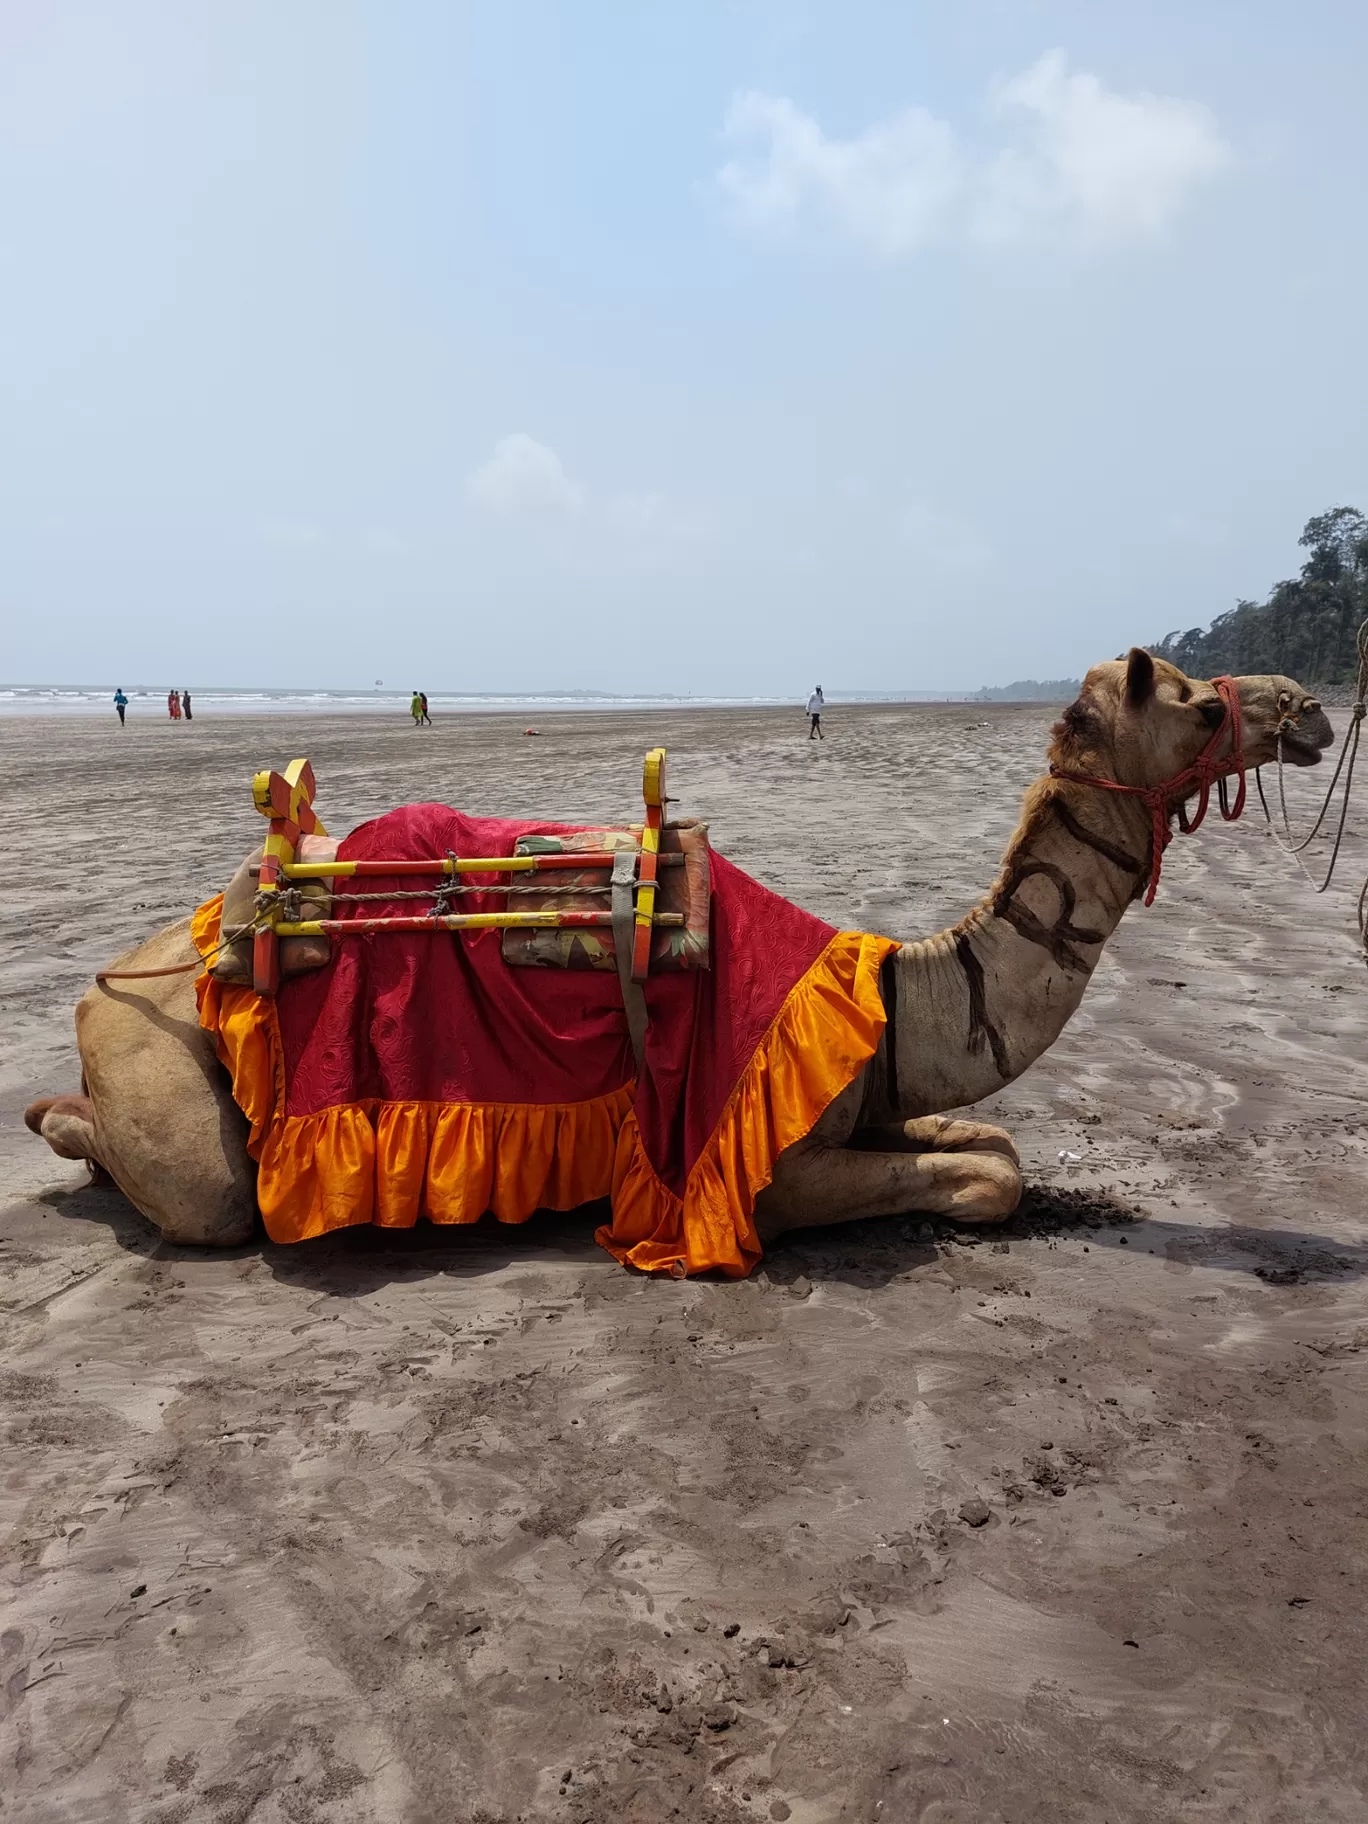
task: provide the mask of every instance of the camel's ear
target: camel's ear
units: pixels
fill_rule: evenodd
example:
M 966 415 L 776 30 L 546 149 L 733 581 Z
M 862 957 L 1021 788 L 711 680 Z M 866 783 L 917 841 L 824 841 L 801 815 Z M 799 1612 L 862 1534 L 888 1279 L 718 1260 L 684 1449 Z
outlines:
M 1143 707 L 1155 692 L 1155 673 L 1153 660 L 1149 652 L 1134 646 L 1127 656 L 1126 700 L 1129 706 L 1137 710 Z

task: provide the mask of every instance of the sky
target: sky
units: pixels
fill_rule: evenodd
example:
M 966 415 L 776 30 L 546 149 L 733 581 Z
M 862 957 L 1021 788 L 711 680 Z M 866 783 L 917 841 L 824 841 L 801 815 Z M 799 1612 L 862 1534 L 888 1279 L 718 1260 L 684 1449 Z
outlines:
M 0 10 L 0 681 L 517 690 L 756 692 L 951 690 L 1080 672 L 1131 644 L 1202 623 L 1296 570 L 1301 524 L 1337 503 L 1368 507 L 1365 360 L 1368 9 L 1349 0 L 838 0 L 482 0 L 92 0 L 8 0 Z

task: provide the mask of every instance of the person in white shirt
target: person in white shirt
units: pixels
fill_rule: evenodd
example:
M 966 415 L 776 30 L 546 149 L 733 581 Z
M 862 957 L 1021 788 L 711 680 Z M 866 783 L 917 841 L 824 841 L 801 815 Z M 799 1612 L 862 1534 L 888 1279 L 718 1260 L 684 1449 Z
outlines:
M 820 719 L 824 704 L 822 689 L 818 685 L 807 701 L 806 712 L 810 718 L 810 728 L 809 739 L 817 738 L 824 740 Z

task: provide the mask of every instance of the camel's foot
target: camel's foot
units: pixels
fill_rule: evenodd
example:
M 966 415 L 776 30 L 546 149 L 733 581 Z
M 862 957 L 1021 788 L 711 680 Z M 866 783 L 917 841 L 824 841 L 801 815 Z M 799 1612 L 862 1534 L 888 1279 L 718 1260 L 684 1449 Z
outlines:
M 1002 1130 L 978 1123 L 930 1117 L 880 1130 L 862 1130 L 848 1147 L 812 1145 L 792 1148 L 778 1160 L 773 1182 L 757 1201 L 756 1222 L 762 1241 L 789 1230 L 876 1217 L 917 1213 L 941 1215 L 961 1223 L 998 1223 L 1012 1214 L 1021 1198 L 1022 1182 L 1015 1146 Z
M 176 1196 L 150 1199 L 133 1194 L 107 1168 L 97 1153 L 97 1130 L 92 1102 L 85 1094 L 42 1099 L 24 1110 L 26 1127 L 44 1139 L 58 1157 L 86 1162 L 93 1186 L 120 1189 L 169 1243 L 188 1246 L 232 1247 L 251 1239 L 255 1217 L 255 1195 L 240 1192 L 235 1182 L 225 1195 L 218 1172 L 200 1173 L 187 1169 L 175 1183 Z
M 885 1126 L 857 1129 L 849 1144 L 857 1149 L 885 1152 L 970 1152 L 999 1154 L 1019 1166 L 1020 1157 L 1014 1141 L 1006 1130 L 990 1124 L 938 1115 L 931 1115 Z
M 58 1157 L 73 1160 L 84 1160 L 91 1166 L 93 1177 L 104 1172 L 95 1154 L 94 1109 L 85 1095 L 69 1095 L 37 1101 L 25 1110 L 24 1119 L 29 1130 L 43 1138 Z

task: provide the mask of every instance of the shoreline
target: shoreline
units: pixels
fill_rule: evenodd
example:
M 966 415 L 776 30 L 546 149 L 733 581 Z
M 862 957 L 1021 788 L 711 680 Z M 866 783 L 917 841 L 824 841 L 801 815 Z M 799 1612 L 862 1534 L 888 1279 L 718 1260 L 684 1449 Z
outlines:
M 740 714 L 772 712 L 805 713 L 802 701 L 780 697 L 747 699 L 674 698 L 500 699 L 442 698 L 429 693 L 429 709 L 433 717 L 557 717 L 656 713 Z M 206 693 L 202 698 L 192 692 L 192 721 L 358 718 L 382 722 L 409 720 L 408 698 L 371 702 L 285 698 L 232 703 Z M 877 709 L 1056 709 L 1066 704 L 1066 698 L 1014 699 L 981 701 L 971 696 L 890 696 L 826 697 L 826 712 Z M 17 703 L 0 699 L 0 722 L 89 722 L 106 716 L 116 721 L 111 692 L 109 699 L 68 704 L 43 701 Z M 126 725 L 171 723 L 163 692 L 160 698 L 130 699 Z
M 732 711 L 806 706 L 809 690 L 744 694 L 566 690 L 429 690 L 426 696 L 433 712 L 482 714 L 504 712 L 523 714 L 630 711 L 645 709 Z M 195 715 L 273 714 L 408 714 L 411 690 L 249 686 L 197 686 L 188 685 Z M 64 718 L 112 713 L 114 687 L 88 684 L 0 684 L 0 718 L 42 715 Z M 1069 701 L 1069 695 L 982 697 L 978 689 L 936 690 L 838 688 L 824 693 L 827 708 L 941 704 L 1025 706 Z M 170 686 L 124 685 L 130 718 L 172 719 L 166 713 Z

